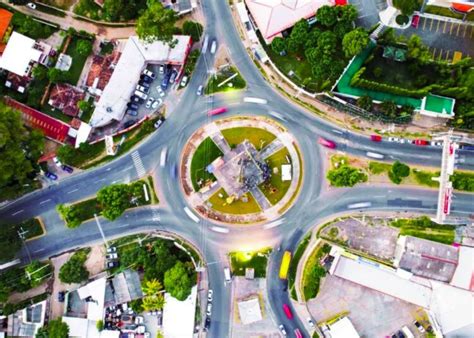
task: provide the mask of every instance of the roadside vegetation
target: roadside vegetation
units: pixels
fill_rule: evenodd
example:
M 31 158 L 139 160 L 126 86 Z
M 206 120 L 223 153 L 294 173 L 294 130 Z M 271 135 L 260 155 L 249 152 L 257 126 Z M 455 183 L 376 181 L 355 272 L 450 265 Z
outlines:
M 304 237 L 298 245 L 296 251 L 295 251 L 291 260 L 288 272 L 288 289 L 293 300 L 297 300 L 296 284 L 295 284 L 298 265 L 301 258 L 308 246 L 310 242 L 311 238 L 311 233 L 310 233 Z
M 85 248 L 77 251 L 72 255 L 66 263 L 61 266 L 59 273 L 59 278 L 62 283 L 70 284 L 75 283 L 80 283 L 89 279 L 89 272 L 84 265 L 90 252 L 90 248 Z
M 362 170 L 348 165 L 342 165 L 336 168 L 329 170 L 326 177 L 330 181 L 331 186 L 340 187 L 352 187 L 358 183 L 362 183 L 367 181 L 368 177 Z
M 216 74 L 211 76 L 205 88 L 205 94 L 210 95 L 219 92 L 225 92 L 242 89 L 246 87 L 246 82 L 244 78 L 240 74 L 236 67 L 232 66 L 219 70 Z M 223 82 L 227 80 L 227 82 Z
M 265 278 L 268 258 L 272 251 L 272 248 L 266 248 L 255 251 L 249 252 L 231 252 L 228 254 L 230 259 L 232 271 L 233 274 L 239 276 L 245 276 L 245 272 L 247 268 L 254 269 L 254 274 L 255 278 Z
M 321 264 L 320 262 L 323 257 L 330 252 L 331 248 L 330 244 L 324 243 L 320 243 L 315 249 L 309 258 L 305 265 L 303 275 L 302 282 L 303 296 L 305 301 L 309 300 L 316 297 L 319 291 L 321 280 L 326 274 L 326 270 Z
M 409 219 L 399 219 L 391 222 L 389 225 L 400 229 L 400 235 L 404 235 L 417 237 L 450 245 L 454 242 L 455 234 L 455 225 L 437 224 L 430 220 L 426 215 L 422 217 Z
M 0 225 L 0 264 L 14 259 L 17 252 L 21 249 L 23 242 L 35 237 L 40 236 L 45 232 L 40 222 L 37 218 L 32 218 L 18 224 L 7 223 Z

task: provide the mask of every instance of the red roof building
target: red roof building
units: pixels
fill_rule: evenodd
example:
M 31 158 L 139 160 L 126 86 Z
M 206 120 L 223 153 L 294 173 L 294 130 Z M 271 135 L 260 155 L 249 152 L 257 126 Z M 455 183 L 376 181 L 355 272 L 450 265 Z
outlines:
M 94 93 L 98 90 L 103 91 L 105 87 L 108 83 L 121 54 L 119 51 L 115 51 L 105 56 L 98 55 L 94 55 L 92 60 L 92 64 L 88 73 L 86 81 L 86 86 L 90 88 L 90 92 Z
M 8 29 L 13 15 L 14 14 L 2 8 L 0 8 L 0 42 L 1 40 L 0 44 L 0 55 L 4 50 L 6 46 L 6 44 L 2 42 Z
M 77 105 L 79 101 L 83 100 L 85 96 L 85 93 L 77 88 L 68 84 L 61 83 L 54 85 L 53 89 L 52 89 L 48 103 L 53 107 L 60 110 L 65 114 L 73 117 L 77 116 L 80 110 Z

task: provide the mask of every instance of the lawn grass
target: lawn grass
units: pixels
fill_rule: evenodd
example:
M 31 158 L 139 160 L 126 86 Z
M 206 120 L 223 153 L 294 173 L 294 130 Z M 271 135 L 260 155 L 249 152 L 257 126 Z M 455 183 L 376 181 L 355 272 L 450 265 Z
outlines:
M 421 217 L 412 219 L 399 219 L 391 222 L 390 225 L 400 229 L 400 235 L 404 235 L 416 237 L 425 239 L 441 243 L 450 245 L 454 242 L 455 234 L 455 226 L 453 225 L 442 224 L 442 225 L 435 223 L 425 216 Z
M 282 164 L 291 164 L 291 159 L 288 149 L 286 148 L 281 149 L 266 159 L 266 161 L 270 167 L 272 174 L 269 181 L 258 186 L 262 192 L 266 197 L 271 204 L 274 205 L 280 201 L 284 196 L 288 190 L 291 184 L 291 180 L 287 181 L 282 181 L 282 175 L 281 168 Z M 278 171 L 276 174 L 273 170 L 277 167 Z M 290 159 L 289 163 L 287 159 Z
M 255 273 L 255 278 L 264 278 L 266 275 L 266 269 L 268 260 L 268 256 L 271 254 L 272 248 L 265 248 L 260 250 L 252 252 L 230 252 L 229 256 L 231 264 L 232 272 L 235 275 L 241 276 L 245 276 L 245 268 L 253 268 Z
M 316 297 L 319 291 L 321 279 L 323 277 L 326 275 L 325 269 L 321 266 L 320 261 L 322 257 L 326 254 L 330 252 L 331 246 L 325 243 L 322 245 L 318 245 L 308 259 L 307 263 L 304 267 L 302 285 L 303 283 L 303 292 L 304 300 L 307 301 L 311 299 Z
M 463 15 L 458 13 L 452 12 L 449 8 L 437 6 L 430 5 L 426 5 L 423 12 L 428 13 L 442 16 L 449 17 L 459 19 L 463 19 Z
M 79 0 L 77 4 L 74 7 L 74 13 L 95 20 L 100 20 L 102 15 L 102 8 L 93 1 L 95 0 Z
M 216 179 L 213 174 L 208 173 L 205 169 L 210 163 L 223 154 L 217 146 L 211 139 L 212 138 L 207 137 L 196 149 L 191 162 L 191 180 L 194 188 L 197 192 L 200 188 L 198 182 L 215 181 Z
M 242 89 L 246 87 L 246 82 L 244 78 L 243 78 L 235 67 L 229 67 L 229 68 L 222 70 L 217 73 L 215 77 L 211 76 L 206 86 L 205 91 L 207 95 L 219 92 L 225 92 Z M 219 83 L 220 84 L 234 74 L 238 75 L 228 82 L 219 87 Z M 228 85 L 232 84 L 232 86 Z
M 369 164 L 369 171 L 370 173 L 375 175 L 379 175 L 383 173 L 388 173 L 391 169 L 392 165 L 387 163 L 372 161 L 370 161 Z
M 43 235 L 44 234 L 44 230 L 38 218 L 32 218 L 30 219 L 25 221 L 19 224 L 19 226 L 24 233 L 25 231 L 25 238 L 26 240 Z
M 245 214 L 257 213 L 261 211 L 260 207 L 254 198 L 251 193 L 247 193 L 246 196 L 248 200 L 247 202 L 243 202 L 242 199 L 236 200 L 229 204 L 226 203 L 227 194 L 223 188 L 222 188 L 214 194 L 208 201 L 212 204 L 212 209 L 223 213 L 240 215 Z M 223 197 L 219 197 L 220 193 Z
M 331 166 L 332 168 L 336 168 L 341 165 L 345 165 L 349 164 L 349 159 L 348 157 L 344 155 L 335 154 L 330 157 Z
M 236 127 L 233 128 L 221 130 L 221 132 L 224 137 L 229 144 L 231 148 L 235 148 L 238 144 L 242 143 L 246 139 L 255 146 L 257 150 L 260 150 L 273 141 L 277 137 L 269 132 L 265 130 L 260 128 L 248 127 Z
M 85 63 L 88 56 L 84 56 L 77 53 L 77 45 L 79 41 L 84 40 L 76 36 L 73 36 L 70 42 L 66 51 L 66 54 L 72 57 L 72 63 L 71 67 L 68 71 L 67 82 L 75 86 L 79 79 Z
M 147 184 L 149 189 L 149 193 L 151 190 L 151 200 L 153 204 L 158 204 L 159 202 L 159 200 L 157 196 L 156 192 L 154 188 L 154 184 L 152 176 L 148 176 L 147 179 Z
M 100 215 L 102 208 L 95 197 L 75 204 L 73 204 L 73 206 L 76 210 L 77 211 L 78 219 L 82 222 L 86 221 L 93 218 L 95 214 Z
M 296 294 L 295 283 L 297 270 L 299 262 L 304 252 L 308 246 L 311 239 L 311 232 L 303 238 L 303 239 L 299 244 L 296 250 L 293 255 L 289 268 L 288 273 L 288 287 L 290 290 L 293 300 L 297 300 Z
M 415 180 L 418 184 L 427 186 L 432 187 L 437 187 L 439 186 L 439 182 L 435 181 L 432 180 L 432 176 L 433 177 L 439 176 L 439 173 L 435 172 L 426 171 L 424 170 L 412 169 L 411 171 L 413 176 Z

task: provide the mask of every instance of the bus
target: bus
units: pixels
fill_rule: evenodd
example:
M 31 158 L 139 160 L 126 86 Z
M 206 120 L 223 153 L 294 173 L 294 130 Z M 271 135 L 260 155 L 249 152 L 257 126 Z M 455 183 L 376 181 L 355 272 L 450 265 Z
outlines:
M 289 251 L 285 251 L 283 255 L 282 261 L 279 274 L 279 278 L 282 279 L 287 279 L 287 276 L 290 263 L 291 259 L 291 252 Z

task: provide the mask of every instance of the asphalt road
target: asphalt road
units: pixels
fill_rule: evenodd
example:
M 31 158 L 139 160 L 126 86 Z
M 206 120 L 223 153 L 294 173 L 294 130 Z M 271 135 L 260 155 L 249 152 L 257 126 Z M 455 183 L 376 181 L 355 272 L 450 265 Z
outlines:
M 159 206 L 130 210 L 115 222 L 101 221 L 106 237 L 111 238 L 148 230 L 163 230 L 177 233 L 199 247 L 208 263 L 207 270 L 211 287 L 215 292 L 210 337 L 225 337 L 229 335 L 229 322 L 231 302 L 230 286 L 224 284 L 223 268 L 228 265 L 225 253 L 232 250 L 249 250 L 282 244 L 282 248 L 292 251 L 308 230 L 328 217 L 348 211 L 348 205 L 366 201 L 371 205 L 359 211 L 390 210 L 394 212 L 418 211 L 433 214 L 436 207 L 437 192 L 432 190 L 378 186 L 362 186 L 350 189 L 340 189 L 322 194 L 322 152 L 327 151 L 316 144 L 319 135 L 336 141 L 339 150 L 363 157 L 368 150 L 383 154 L 387 160 L 397 159 L 410 164 L 439 165 L 441 149 L 386 143 L 373 143 L 366 137 L 339 128 L 288 101 L 268 85 L 249 57 L 234 26 L 227 1 L 216 1 L 205 1 L 202 5 L 206 20 L 206 35 L 217 40 L 221 48 L 228 48 L 232 59 L 247 82 L 248 88 L 243 92 L 215 95 L 211 97 L 200 97 L 195 94 L 198 86 L 205 83 L 214 63 L 213 55 L 207 53 L 200 58 L 189 84 L 162 127 L 129 153 L 105 165 L 68 177 L 52 187 L 29 194 L 1 208 L 0 217 L 1 222 L 16 222 L 40 215 L 47 225 L 48 234 L 37 240 L 29 242 L 22 252 L 22 258 L 45 258 L 69 249 L 102 241 L 94 221 L 71 230 L 65 228 L 55 209 L 56 204 L 73 202 L 94 195 L 102 187 L 117 182 L 128 182 L 139 178 L 130 154 L 137 151 L 147 172 L 153 174 L 163 198 Z M 212 231 L 210 221 L 202 219 L 196 224 L 184 211 L 186 204 L 176 174 L 181 152 L 187 140 L 195 130 L 209 122 L 206 110 L 225 105 L 230 111 L 225 115 L 257 115 L 275 118 L 295 136 L 303 157 L 304 181 L 297 201 L 282 218 L 283 222 L 277 227 L 265 230 L 262 224 L 242 228 L 228 227 L 229 233 L 225 234 Z M 275 254 L 275 258 L 271 260 L 268 278 L 269 297 L 276 321 L 285 325 L 288 331 L 303 327 L 297 319 L 288 321 L 281 310 L 283 303 L 290 303 L 278 277 L 279 254 Z M 455 193 L 452 209 L 453 215 L 466 218 L 473 211 L 474 195 Z M 466 169 L 474 169 L 474 157 L 461 152 L 459 159 L 463 161 L 459 166 Z M 245 96 L 258 97 L 269 101 L 264 105 L 242 102 Z M 169 152 L 165 168 L 159 166 L 160 154 L 166 147 Z

